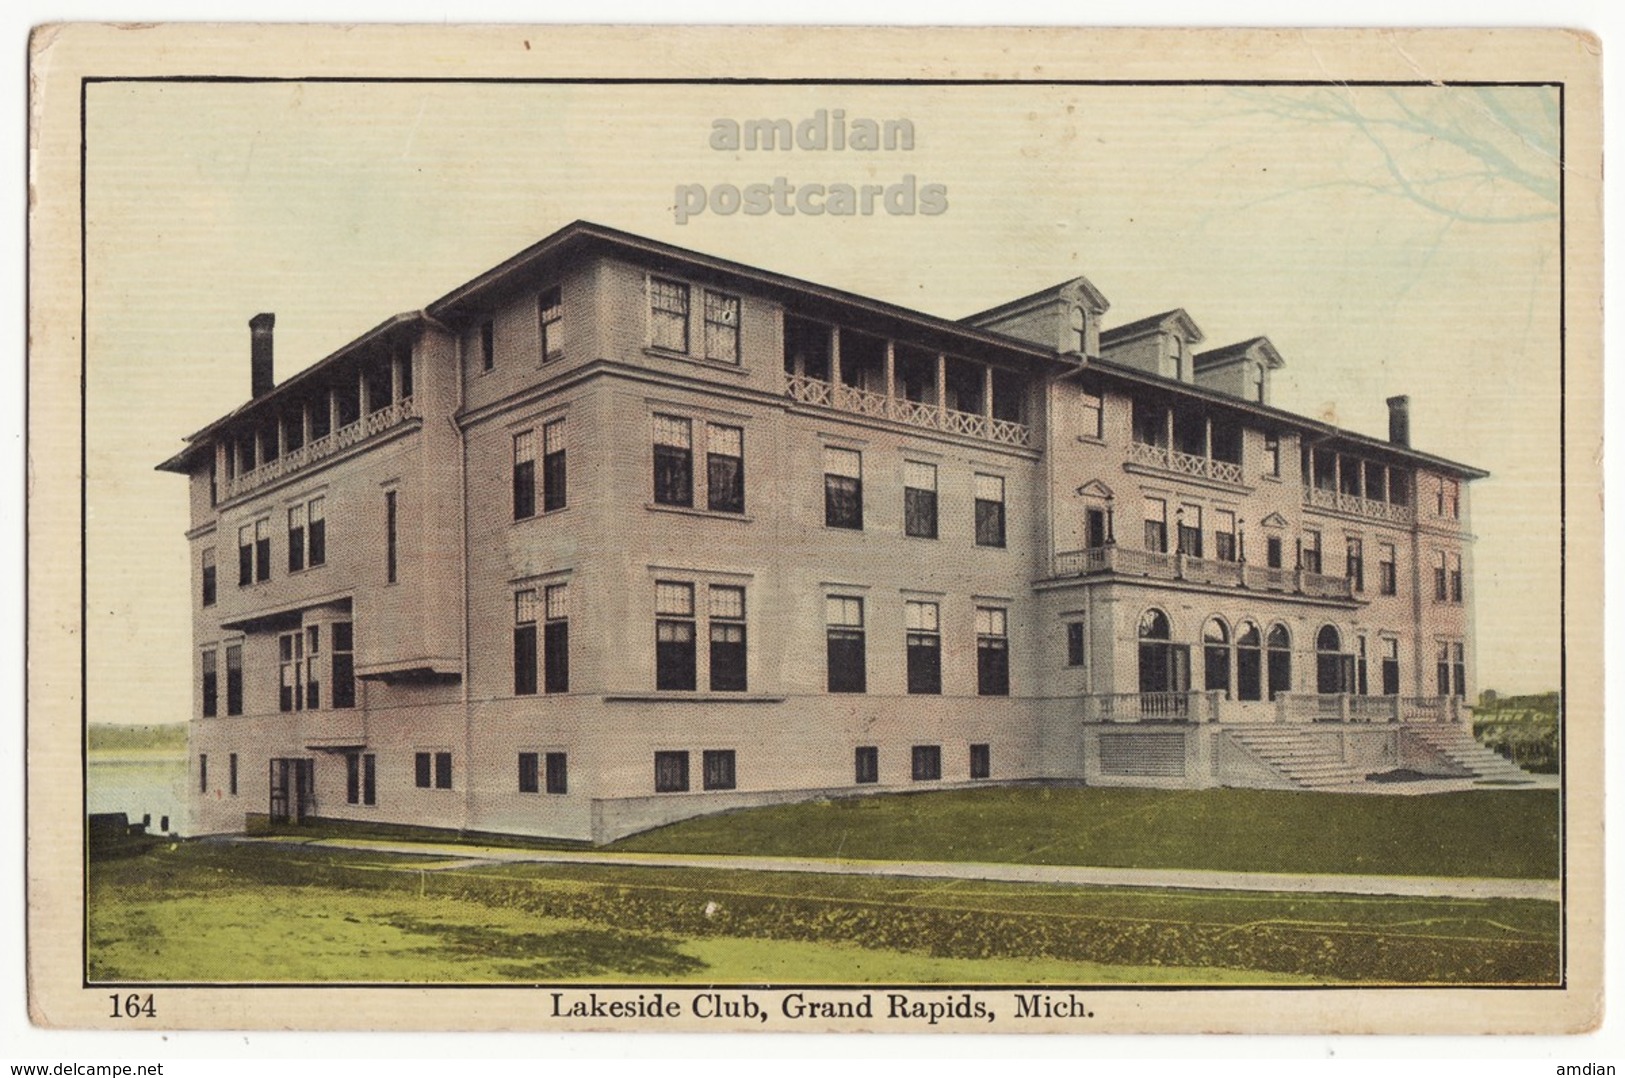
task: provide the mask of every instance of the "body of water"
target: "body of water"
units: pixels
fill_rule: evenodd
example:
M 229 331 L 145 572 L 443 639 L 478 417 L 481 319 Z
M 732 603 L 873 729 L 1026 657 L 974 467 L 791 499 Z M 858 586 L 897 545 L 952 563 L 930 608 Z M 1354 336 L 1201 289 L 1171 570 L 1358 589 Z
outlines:
M 169 831 L 184 834 L 190 833 L 187 806 L 189 789 L 188 760 L 184 755 L 91 753 L 88 760 L 87 783 L 87 813 L 124 812 L 132 822 L 139 822 L 144 815 L 151 815 L 151 832 L 159 833 L 162 817 L 169 816 Z

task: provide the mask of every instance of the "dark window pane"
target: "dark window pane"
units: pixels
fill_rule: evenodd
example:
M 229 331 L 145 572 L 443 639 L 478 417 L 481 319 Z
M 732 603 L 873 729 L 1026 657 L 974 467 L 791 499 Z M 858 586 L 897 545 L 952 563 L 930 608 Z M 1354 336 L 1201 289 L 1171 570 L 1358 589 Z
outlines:
M 975 514 L 976 544 L 982 546 L 1003 547 L 1005 543 L 1005 507 L 1003 503 L 978 498 L 975 502 Z
M 703 789 L 735 789 L 735 753 L 731 750 L 706 750 L 703 754 Z
M 544 456 L 544 481 L 543 507 L 547 512 L 563 508 L 567 503 L 567 483 L 566 450 L 558 450 Z
M 253 582 L 253 549 L 251 545 L 241 545 L 239 549 L 239 586 L 245 586 Z
M 269 538 L 255 540 L 255 558 L 256 580 L 261 581 L 269 580 L 271 576 L 271 546 Z
M 535 624 L 515 626 L 513 637 L 513 690 L 516 695 L 527 695 L 537 693 L 537 637 Z
M 744 691 L 746 687 L 746 641 L 744 625 L 730 622 L 713 622 L 710 627 L 710 688 L 714 691 Z
M 415 753 L 415 785 L 420 788 L 430 788 L 432 784 L 431 771 L 431 754 L 423 752 Z
M 390 491 L 385 494 L 386 500 L 386 582 L 395 583 L 398 578 L 397 511 L 397 501 L 396 492 Z
M 828 691 L 834 693 L 861 693 L 866 691 L 865 650 L 864 633 L 860 630 L 838 629 L 831 628 L 827 632 Z
M 905 526 L 906 534 L 913 537 L 938 538 L 937 505 L 937 495 L 935 491 L 911 488 L 905 488 L 904 494 Z
M 308 566 L 313 567 L 325 565 L 325 519 L 311 521 L 309 525 L 308 540 Z
M 931 745 L 927 746 L 914 746 L 912 750 L 912 778 L 916 781 L 926 781 L 939 780 L 941 776 L 941 753 L 940 746 Z
M 569 691 L 569 670 L 568 621 L 559 620 L 546 623 L 544 630 L 544 653 L 545 673 L 544 690 L 548 693 L 564 693 Z
M 354 664 L 353 654 L 336 652 L 333 656 L 332 708 L 350 708 L 355 706 Z
M 305 530 L 303 526 L 290 526 L 288 530 L 288 566 L 289 572 L 297 572 L 304 568 L 305 545 L 304 538 Z
M 202 605 L 206 606 L 213 605 L 216 601 L 216 568 L 212 563 L 202 568 Z
M 980 695 L 1008 695 L 1009 689 L 1007 641 L 1001 639 L 983 638 L 978 641 L 978 691 Z
M 688 752 L 655 752 L 655 792 L 680 792 L 687 791 L 689 787 L 688 772 Z
M 696 665 L 695 624 L 688 621 L 658 620 L 657 625 L 657 688 L 663 690 L 693 690 L 696 686 Z
M 452 788 L 452 758 L 450 752 L 439 752 L 434 754 L 435 776 L 435 788 L 448 789 Z
M 1074 622 L 1067 625 L 1067 665 L 1072 666 L 1083 666 L 1085 661 L 1084 646 L 1085 640 L 1083 622 Z
M 216 666 L 216 652 L 204 652 L 203 661 L 201 692 L 202 717 L 215 717 L 217 712 L 218 678 Z
M 550 794 L 566 794 L 568 790 L 567 781 L 567 757 L 565 753 L 559 752 L 545 753 L 545 770 L 546 792 Z
M 692 474 L 690 450 L 671 446 L 655 445 L 654 450 L 654 497 L 657 504 L 684 506 L 692 506 Z
M 523 752 L 518 754 L 518 791 L 524 793 L 539 793 L 539 778 L 538 755 L 532 752 L 528 753 Z
M 1184 525 L 1180 525 L 1178 529 L 1179 552 L 1191 557 L 1203 557 L 1202 533 L 1199 528 Z
M 515 520 L 531 518 L 535 512 L 535 486 L 534 461 L 516 461 L 513 470 L 513 512 Z
M 907 670 L 908 692 L 912 694 L 941 694 L 940 648 L 940 638 L 933 634 L 909 633 L 907 639 Z
M 227 682 L 226 699 L 227 716 L 241 715 L 243 711 L 243 684 L 242 651 L 240 645 L 226 648 Z
M 1280 537 L 1272 536 L 1267 538 L 1266 544 L 1267 552 L 1267 567 L 1277 569 L 1282 568 L 1283 554 L 1283 545 Z
M 969 763 L 970 779 L 984 779 L 990 777 L 990 746 L 986 744 L 971 744 L 970 749 L 970 759 Z
M 863 526 L 862 507 L 862 481 L 856 478 L 825 474 L 825 494 L 826 526 L 861 530 Z
M 1167 537 L 1166 524 L 1161 521 L 1145 520 L 1144 525 L 1144 541 L 1145 549 L 1150 552 L 1161 553 L 1167 553 Z
M 376 756 L 372 754 L 363 754 L 363 803 L 367 805 L 376 805 Z
M 708 455 L 708 505 L 711 510 L 722 512 L 744 512 L 744 480 L 742 459 L 713 453 Z
M 346 801 L 350 804 L 356 804 L 360 803 L 361 781 L 360 754 L 356 753 L 346 753 L 345 757 L 346 767 Z
M 1384 659 L 1382 665 L 1382 694 L 1387 695 L 1398 695 L 1400 690 L 1400 679 L 1399 664 L 1397 660 Z
M 878 782 L 878 748 L 873 746 L 862 746 L 855 749 L 855 782 L 861 784 Z

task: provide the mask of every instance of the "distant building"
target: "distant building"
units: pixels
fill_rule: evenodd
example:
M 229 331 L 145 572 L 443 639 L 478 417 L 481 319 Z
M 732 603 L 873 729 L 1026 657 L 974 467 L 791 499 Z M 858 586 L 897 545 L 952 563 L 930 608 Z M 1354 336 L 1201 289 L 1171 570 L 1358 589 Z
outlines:
M 249 816 L 338 818 L 601 841 L 696 813 L 823 794 L 1021 780 L 1187 785 L 1338 786 L 1399 766 L 1467 776 L 1477 769 L 1459 723 L 1475 690 L 1467 484 L 1486 473 L 1411 448 L 1406 397 L 1392 398 L 1387 441 L 1272 408 L 1268 383 L 1284 360 L 1264 337 L 1212 349 L 1184 310 L 1102 330 L 1107 300 L 1083 278 L 954 322 L 578 221 L 428 306 L 386 321 L 315 365 L 275 385 L 270 314 L 251 320 L 252 397 L 160 467 L 190 476 L 196 702 L 191 738 L 196 831 L 240 830 Z

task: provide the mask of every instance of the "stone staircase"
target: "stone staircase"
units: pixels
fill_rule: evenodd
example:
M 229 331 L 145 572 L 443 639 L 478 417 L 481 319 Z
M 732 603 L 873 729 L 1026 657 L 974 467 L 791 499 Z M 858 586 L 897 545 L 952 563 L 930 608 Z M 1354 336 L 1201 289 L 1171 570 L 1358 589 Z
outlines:
M 1328 750 L 1322 742 L 1307 731 L 1289 726 L 1253 727 L 1226 731 L 1231 739 L 1297 787 L 1315 789 L 1364 783 L 1367 770 L 1345 762 L 1338 753 Z
M 1471 772 L 1476 781 L 1516 784 L 1526 784 L 1535 781 L 1528 773 L 1498 754 L 1480 744 L 1469 731 L 1460 726 L 1443 724 L 1416 724 L 1404 726 L 1404 732 L 1418 739 L 1434 751 L 1462 769 Z

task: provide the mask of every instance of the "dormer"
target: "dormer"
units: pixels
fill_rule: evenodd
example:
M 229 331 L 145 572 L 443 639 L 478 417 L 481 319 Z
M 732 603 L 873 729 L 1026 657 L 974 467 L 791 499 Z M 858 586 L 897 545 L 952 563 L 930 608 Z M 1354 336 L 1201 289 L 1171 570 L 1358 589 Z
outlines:
M 1085 278 L 1080 277 L 962 319 L 962 323 L 1036 344 L 1082 361 L 1099 357 L 1101 345 L 1101 319 L 1110 305 L 1102 293 Z
M 1195 381 L 1199 385 L 1258 403 L 1269 404 L 1270 372 L 1285 366 L 1285 361 L 1267 337 L 1256 337 L 1251 339 L 1197 354 L 1194 361 Z
M 1175 309 L 1107 330 L 1101 336 L 1102 358 L 1174 380 L 1189 383 L 1194 381 L 1193 360 L 1196 345 L 1204 339 L 1203 333 L 1183 309 Z

